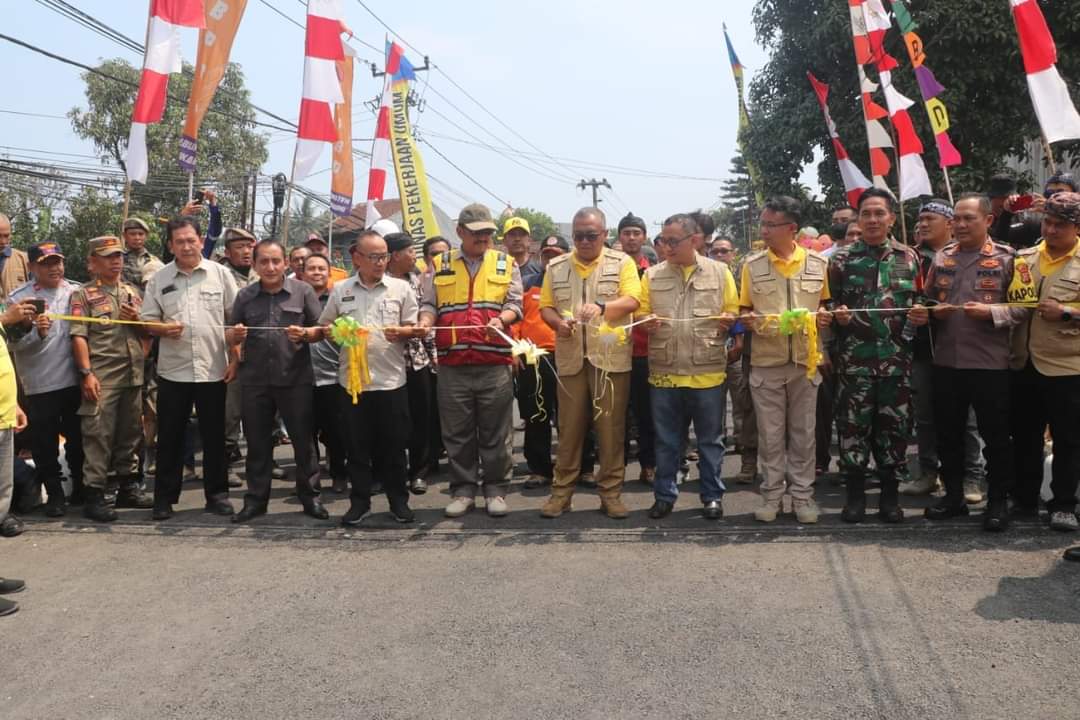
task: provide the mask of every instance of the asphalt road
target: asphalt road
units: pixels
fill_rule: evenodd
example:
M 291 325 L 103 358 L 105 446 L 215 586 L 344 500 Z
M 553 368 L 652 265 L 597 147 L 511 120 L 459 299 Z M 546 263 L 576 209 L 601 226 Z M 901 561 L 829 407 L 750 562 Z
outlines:
M 400 527 L 383 511 L 361 528 L 348 530 L 302 516 L 287 483 L 276 483 L 270 515 L 243 527 L 201 512 L 201 488 L 189 483 L 176 519 L 150 524 L 147 511 L 124 510 L 119 522 L 103 527 L 70 515 L 59 523 L 31 516 L 27 534 L 0 543 L 0 574 L 28 579 L 19 614 L 1 619 L 0 715 L 4 720 L 194 718 L 930 718 L 1080 718 L 1075 651 L 1080 645 L 1080 567 L 1059 562 L 1060 550 L 1074 540 L 1028 521 L 997 537 L 981 533 L 977 516 L 937 527 L 917 517 L 900 527 L 839 523 L 840 491 L 826 479 L 818 492 L 826 514 L 818 527 L 800 527 L 791 516 L 764 527 L 749 516 L 757 497 L 748 486 L 733 487 L 726 500 L 728 516 L 717 525 L 699 518 L 695 483 L 686 485 L 675 515 L 657 523 L 644 515 L 652 496 L 640 483 L 627 485 L 633 517 L 621 523 L 600 515 L 594 492 L 582 491 L 570 516 L 547 522 L 536 513 L 545 493 L 513 487 L 510 517 L 494 521 L 479 511 L 455 522 L 441 517 L 447 499 L 444 475 L 428 494 L 414 500 L 419 522 Z M 340 518 L 348 499 L 325 495 L 332 513 Z

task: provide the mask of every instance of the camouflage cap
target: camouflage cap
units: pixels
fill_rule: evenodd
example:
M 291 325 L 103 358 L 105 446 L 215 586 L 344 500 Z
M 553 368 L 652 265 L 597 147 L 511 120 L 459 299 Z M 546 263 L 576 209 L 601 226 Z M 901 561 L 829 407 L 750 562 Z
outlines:
M 474 203 L 464 207 L 459 214 L 458 225 L 464 227 L 473 232 L 477 232 L 485 230 L 489 230 L 496 233 L 498 229 L 493 220 L 491 212 L 485 205 L 478 203 Z
M 137 229 L 141 229 L 145 232 L 149 233 L 150 229 L 147 223 L 138 217 L 130 217 L 124 221 L 122 229 L 124 231 Z

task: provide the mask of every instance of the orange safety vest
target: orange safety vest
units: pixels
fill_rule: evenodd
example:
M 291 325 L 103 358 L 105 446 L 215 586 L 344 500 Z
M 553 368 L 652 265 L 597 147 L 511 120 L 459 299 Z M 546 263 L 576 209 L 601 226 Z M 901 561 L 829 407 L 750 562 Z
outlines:
M 511 349 L 503 340 L 490 340 L 485 329 L 471 326 L 485 326 L 502 311 L 512 281 L 513 261 L 505 253 L 492 250 L 486 251 L 476 274 L 471 276 L 459 250 L 454 250 L 434 258 L 435 269 L 433 280 L 436 297 L 436 327 L 445 328 L 436 330 L 435 340 L 441 365 L 496 365 L 512 363 Z
M 531 340 L 537 347 L 553 352 L 555 348 L 555 331 L 542 319 L 540 305 L 541 286 L 537 285 L 524 292 L 523 300 L 523 318 L 521 322 L 513 326 L 513 338 Z

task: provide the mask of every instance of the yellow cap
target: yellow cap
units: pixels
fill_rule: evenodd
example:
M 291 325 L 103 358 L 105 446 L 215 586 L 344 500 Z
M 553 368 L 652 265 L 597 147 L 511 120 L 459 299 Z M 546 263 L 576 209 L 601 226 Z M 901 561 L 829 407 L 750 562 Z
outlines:
M 508 234 L 513 230 L 520 229 L 531 235 L 531 229 L 529 223 L 524 218 L 516 217 L 507 218 L 503 228 L 503 234 L 504 236 Z

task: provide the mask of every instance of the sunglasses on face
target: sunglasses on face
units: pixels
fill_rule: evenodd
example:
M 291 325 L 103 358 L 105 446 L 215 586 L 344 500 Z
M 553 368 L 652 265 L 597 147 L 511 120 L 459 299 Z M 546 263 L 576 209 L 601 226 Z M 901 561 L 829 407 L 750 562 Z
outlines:
M 586 233 L 582 232 L 575 232 L 572 239 L 576 242 L 596 242 L 602 237 L 600 233 L 594 232 L 590 232 Z

